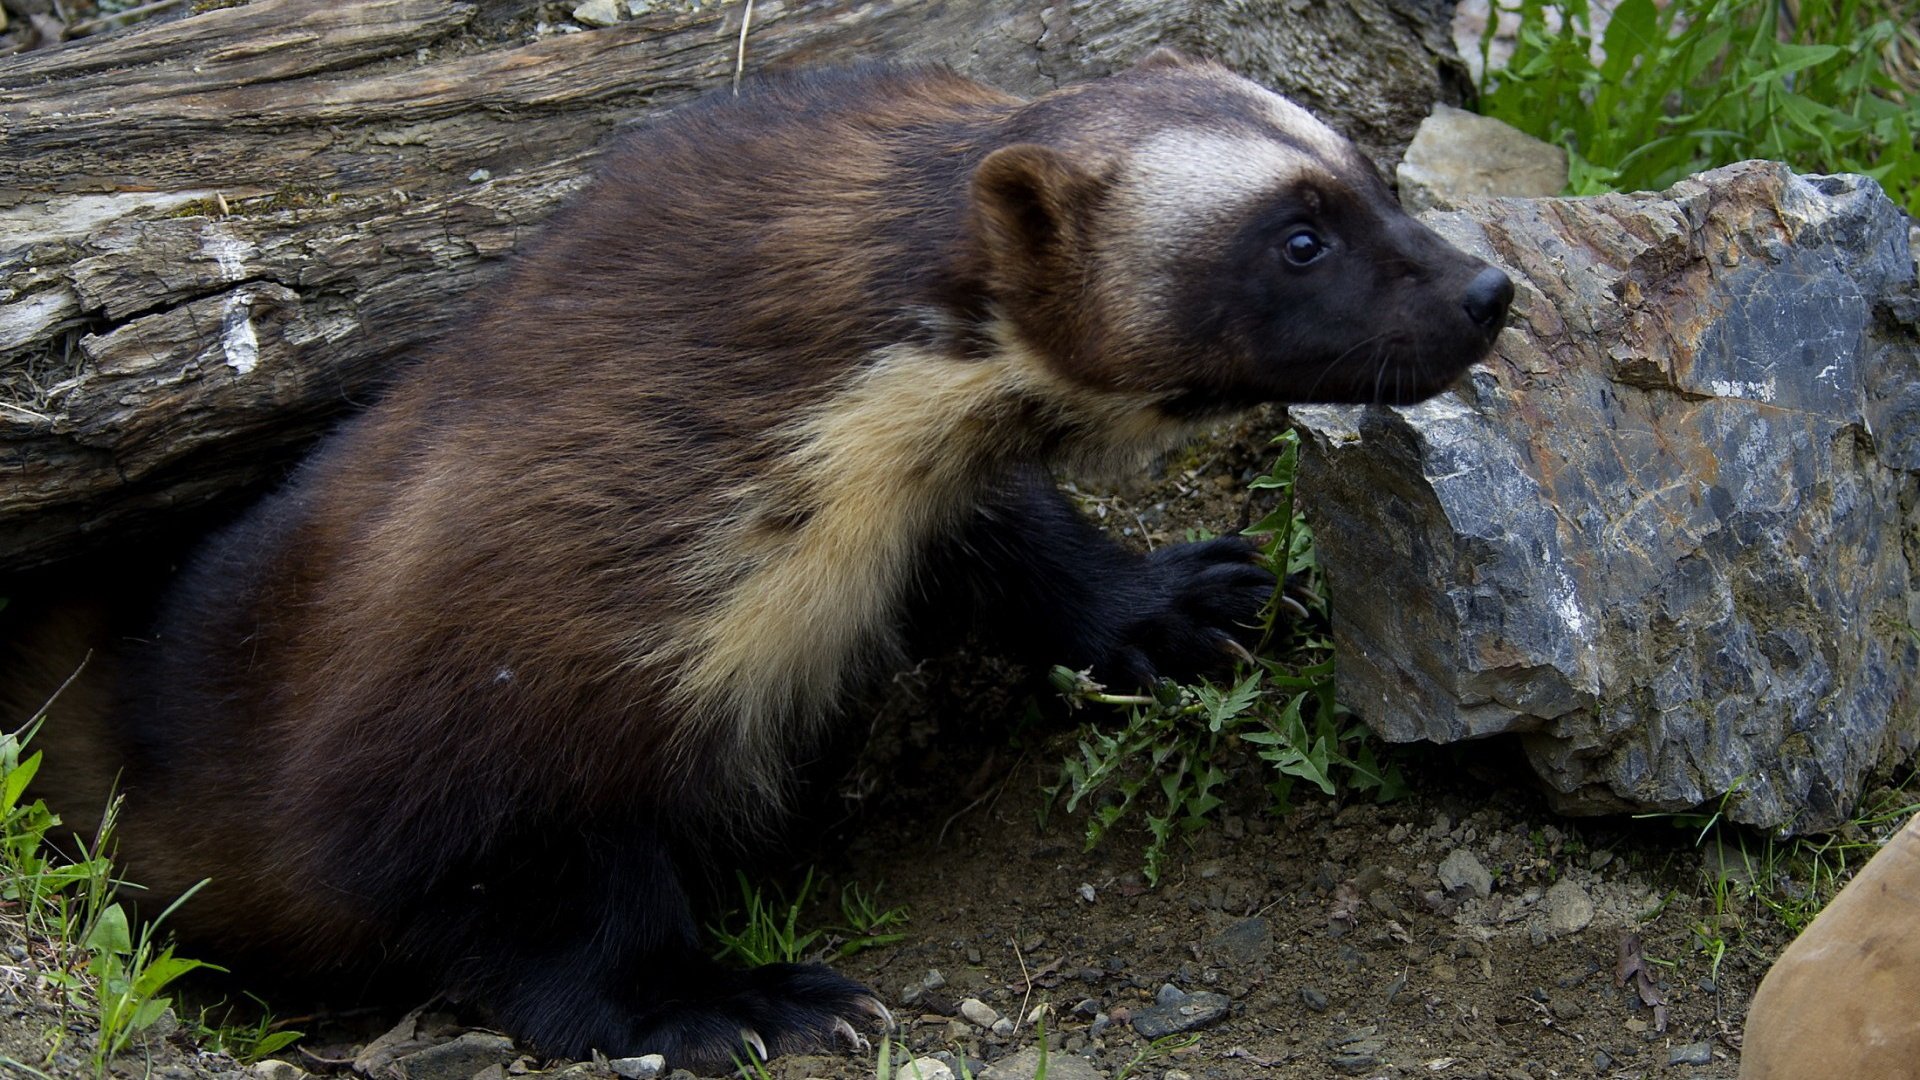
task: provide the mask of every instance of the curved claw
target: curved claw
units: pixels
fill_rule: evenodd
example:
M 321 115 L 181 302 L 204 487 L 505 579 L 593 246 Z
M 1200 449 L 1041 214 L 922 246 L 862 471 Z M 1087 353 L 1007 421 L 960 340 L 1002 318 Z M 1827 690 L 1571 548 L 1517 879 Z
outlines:
M 862 1035 L 844 1018 L 835 1018 L 834 1025 L 834 1031 L 836 1035 L 844 1037 L 851 1048 L 857 1051 L 863 1051 L 869 1048 L 869 1041 Z
M 1228 635 L 1222 634 L 1219 643 L 1222 650 L 1245 662 L 1250 666 L 1257 664 L 1255 656 L 1238 640 Z
M 763 1039 L 756 1031 L 743 1027 L 740 1031 L 740 1039 L 745 1045 L 757 1054 L 759 1060 L 764 1061 L 770 1060 L 771 1056 Z
M 1280 597 L 1280 603 L 1299 619 L 1306 620 L 1311 619 L 1311 613 L 1304 605 L 1294 598 L 1283 593 Z
M 881 1022 L 883 1032 L 893 1032 L 896 1028 L 896 1023 L 893 1016 L 886 1006 L 878 999 L 870 996 L 859 1000 L 860 1007 Z

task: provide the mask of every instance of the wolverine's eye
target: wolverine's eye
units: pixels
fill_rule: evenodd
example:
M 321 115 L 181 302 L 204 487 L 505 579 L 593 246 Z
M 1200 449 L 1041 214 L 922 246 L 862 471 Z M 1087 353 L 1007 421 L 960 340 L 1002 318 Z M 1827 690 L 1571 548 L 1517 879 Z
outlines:
M 1319 258 L 1327 249 L 1327 245 L 1316 233 L 1309 229 L 1300 229 L 1288 236 L 1282 243 L 1282 250 L 1287 260 L 1296 266 L 1305 266 Z

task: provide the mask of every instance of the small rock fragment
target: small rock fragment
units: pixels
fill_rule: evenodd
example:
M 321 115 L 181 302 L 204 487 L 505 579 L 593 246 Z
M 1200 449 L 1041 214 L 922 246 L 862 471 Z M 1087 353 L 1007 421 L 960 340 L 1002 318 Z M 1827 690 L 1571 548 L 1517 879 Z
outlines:
M 1492 886 L 1492 875 L 1471 852 L 1464 848 L 1456 848 L 1441 862 L 1436 872 L 1442 884 L 1450 895 L 1458 897 L 1470 892 L 1478 898 L 1485 899 L 1490 895 Z
M 1595 911 L 1593 901 L 1581 887 L 1568 878 L 1562 877 L 1544 893 L 1544 906 L 1550 934 L 1555 937 L 1565 937 L 1579 932 L 1592 923 Z
M 999 1018 L 997 1011 L 976 998 L 967 998 L 960 1002 L 959 1009 L 961 1016 L 969 1022 L 981 1028 L 991 1028 Z
M 256 1063 L 249 1068 L 249 1073 L 258 1080 L 304 1080 L 309 1074 L 288 1062 L 275 1059 L 268 1059 Z
M 1227 1016 L 1231 1005 L 1230 999 L 1220 993 L 1204 992 L 1187 994 L 1169 985 L 1163 987 L 1155 1005 L 1137 1012 L 1132 1017 L 1132 1026 L 1137 1033 L 1149 1039 L 1195 1030 L 1217 1022 Z
M 946 987 L 946 980 L 939 970 L 930 968 L 917 983 L 904 988 L 901 998 L 904 1003 L 910 1005 L 917 1004 L 934 992 Z
M 510 1062 L 516 1056 L 511 1038 L 478 1032 L 468 1032 L 455 1039 L 401 1057 L 395 1063 L 409 1080 L 468 1080 L 490 1065 Z
M 1513 196 L 1534 197 L 1558 195 L 1568 182 L 1568 156 L 1564 149 L 1539 140 L 1499 120 L 1437 103 L 1432 114 L 1422 122 L 1397 171 L 1402 200 L 1413 210 L 1448 205 L 1465 196 Z
M 1302 986 L 1299 991 L 1302 1002 L 1311 1010 L 1315 1012 L 1325 1012 L 1329 1006 L 1329 999 L 1324 992 L 1312 986 Z
M 622 21 L 623 15 L 620 4 L 613 0 L 587 0 L 574 8 L 572 12 L 573 18 L 580 23 L 592 26 L 610 26 Z
M 1255 916 L 1238 920 L 1225 928 L 1212 939 L 1211 947 L 1226 963 L 1237 966 L 1249 966 L 1265 960 L 1272 948 L 1272 929 L 1269 920 Z
M 1669 1064 L 1703 1065 L 1712 1063 L 1712 1046 L 1710 1042 L 1698 1042 L 1671 1047 L 1667 1060 Z
M 1010 1018 L 1002 1017 L 993 1022 L 990 1026 L 991 1033 L 1004 1038 L 1012 1035 L 1015 1030 L 1015 1024 Z
M 955 1080 L 955 1075 L 951 1067 L 934 1057 L 921 1057 L 904 1064 L 896 1075 L 899 1080 Z
M 641 1056 L 613 1059 L 607 1063 L 615 1074 L 629 1080 L 653 1080 L 666 1072 L 664 1056 L 659 1054 L 649 1054 Z

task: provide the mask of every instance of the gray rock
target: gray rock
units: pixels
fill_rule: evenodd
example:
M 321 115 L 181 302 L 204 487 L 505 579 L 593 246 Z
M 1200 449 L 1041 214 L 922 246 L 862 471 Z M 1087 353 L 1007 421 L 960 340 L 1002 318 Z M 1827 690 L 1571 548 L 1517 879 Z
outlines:
M 1544 197 L 1561 194 L 1568 184 L 1568 158 L 1565 150 L 1535 138 L 1499 120 L 1437 103 L 1432 114 L 1420 125 L 1397 170 L 1401 200 L 1411 210 L 1452 207 L 1464 198 L 1494 196 Z
M 452 1040 L 398 1058 L 394 1064 L 405 1080 L 468 1080 L 490 1065 L 509 1063 L 516 1055 L 512 1040 L 504 1036 L 475 1032 L 468 1032 Z
M 990 1006 L 976 998 L 968 998 L 959 1003 L 960 1015 L 969 1022 L 982 1028 L 990 1028 L 999 1018 L 998 1013 Z
M 1543 908 L 1549 934 L 1554 937 L 1565 937 L 1579 932 L 1591 924 L 1595 913 L 1594 902 L 1583 889 L 1568 878 L 1562 877 L 1546 890 L 1543 899 Z
M 1316 1012 L 1325 1012 L 1329 1006 L 1329 999 L 1324 992 L 1313 986 L 1302 986 L 1299 991 L 1302 1002 L 1310 1010 Z
M 994 1063 L 979 1075 L 981 1080 L 1035 1080 L 1040 1068 L 1039 1048 L 1028 1047 Z M 1046 1080 L 1105 1080 L 1104 1075 L 1083 1058 L 1066 1052 L 1055 1050 L 1048 1053 L 1046 1065 Z
M 247 1071 L 249 1075 L 259 1080 L 304 1080 L 309 1074 L 291 1063 L 276 1059 L 267 1059 L 253 1064 Z
M 1459 897 L 1469 892 L 1483 900 L 1490 895 L 1492 886 L 1492 875 L 1473 853 L 1464 848 L 1456 848 L 1445 857 L 1436 870 L 1437 876 L 1449 894 Z
M 1198 1029 L 1213 1024 L 1226 1017 L 1230 1011 L 1231 1001 L 1226 995 L 1204 991 L 1189 995 L 1169 985 L 1163 987 L 1154 1005 L 1133 1013 L 1131 1024 L 1137 1033 L 1149 1039 Z
M 1504 264 L 1516 278 L 1517 302 L 1496 356 L 1451 393 L 1413 407 L 1293 409 L 1305 433 L 1299 493 L 1332 594 L 1341 698 L 1387 739 L 1445 742 L 1513 732 L 1565 813 L 1684 809 L 1723 796 L 1733 821 L 1807 832 L 1839 825 L 1874 765 L 1911 755 L 1920 736 L 1920 600 L 1920 386 L 1919 311 L 1905 219 L 1869 179 L 1795 176 L 1783 166 L 1754 162 L 1711 171 L 1660 194 L 1482 202 L 1428 221 L 1456 243 Z
M 666 1067 L 664 1056 L 660 1054 L 648 1054 L 642 1056 L 613 1059 L 608 1062 L 608 1066 L 615 1074 L 628 1080 L 651 1080 L 664 1074 Z
M 1711 1042 L 1699 1042 L 1675 1046 L 1669 1050 L 1668 1061 L 1669 1065 L 1709 1065 L 1713 1059 Z
M 908 1062 L 895 1074 L 898 1080 L 955 1080 L 955 1074 L 952 1068 L 944 1062 L 934 1057 L 921 1057 Z
M 1211 941 L 1211 948 L 1225 963 L 1237 967 L 1251 966 L 1260 963 L 1266 959 L 1273 945 L 1271 922 L 1261 917 L 1255 916 L 1238 920 L 1221 930 Z
M 615 0 L 587 0 L 573 8 L 572 15 L 575 20 L 583 24 L 593 26 L 610 26 L 622 21 L 624 17 L 622 6 Z
M 929 998 L 947 985 L 944 975 L 937 969 L 930 968 L 918 982 L 905 988 L 902 993 L 902 1001 L 910 1006 Z

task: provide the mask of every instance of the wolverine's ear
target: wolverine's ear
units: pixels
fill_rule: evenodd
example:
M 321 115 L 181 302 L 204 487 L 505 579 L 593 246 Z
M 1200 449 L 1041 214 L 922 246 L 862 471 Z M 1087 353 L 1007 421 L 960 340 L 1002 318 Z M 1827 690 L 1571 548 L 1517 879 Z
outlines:
M 1144 71 L 1191 66 L 1196 63 L 1194 59 L 1173 47 L 1161 45 L 1154 48 L 1134 64 L 1134 70 Z
M 991 261 L 1005 272 L 1073 256 L 1081 240 L 1080 227 L 1102 184 L 1062 152 L 1036 144 L 1014 144 L 994 151 L 976 168 L 971 186 L 979 237 Z

